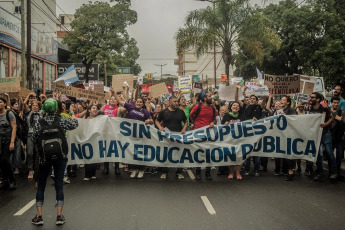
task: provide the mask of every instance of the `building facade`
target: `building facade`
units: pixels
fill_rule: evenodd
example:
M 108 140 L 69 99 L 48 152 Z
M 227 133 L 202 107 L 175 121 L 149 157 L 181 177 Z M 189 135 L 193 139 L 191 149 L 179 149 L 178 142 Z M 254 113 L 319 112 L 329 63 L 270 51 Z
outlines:
M 56 18 L 55 14 L 56 10 L 56 4 L 54 0 L 46 0 L 42 1 L 32 0 L 31 3 L 31 45 L 31 60 L 32 82 L 32 89 L 42 92 L 52 89 L 52 82 L 57 78 L 57 60 L 58 46 L 56 32 Z M 0 2 L 0 77 L 21 77 L 21 73 L 27 69 L 22 70 L 21 63 L 21 15 L 20 10 L 21 0 L 10 2 Z M 26 0 L 25 3 L 25 13 L 27 12 L 26 7 Z M 27 81 L 24 85 L 28 88 Z M 25 36 L 26 34 L 26 27 L 25 29 Z

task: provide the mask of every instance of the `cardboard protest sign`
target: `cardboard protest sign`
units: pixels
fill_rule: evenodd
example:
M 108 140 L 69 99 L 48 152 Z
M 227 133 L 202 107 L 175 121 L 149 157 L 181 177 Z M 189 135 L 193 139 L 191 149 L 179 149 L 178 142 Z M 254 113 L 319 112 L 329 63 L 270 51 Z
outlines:
M 0 92 L 8 92 L 6 93 L 13 92 L 18 92 L 20 88 L 20 78 L 12 77 L 7 77 L 3 78 L 0 78 Z
M 151 97 L 155 97 L 154 98 L 158 97 L 162 95 L 168 94 L 169 92 L 165 84 L 166 83 L 161 83 L 154 85 L 150 87 L 149 86 L 149 90 Z
M 87 90 L 70 86 L 67 86 L 63 83 L 58 82 L 53 84 L 53 90 L 54 92 L 58 92 L 65 95 L 78 98 L 81 98 L 94 101 L 104 101 L 105 99 L 105 93 L 103 93 Z
M 298 75 L 282 76 L 270 75 L 266 75 L 265 73 L 264 78 L 264 84 L 267 85 L 270 94 L 275 95 L 286 95 L 298 93 L 300 92 L 300 76 Z
M 93 85 L 94 89 L 92 89 L 96 92 L 104 93 L 104 85 L 102 84 L 97 84 Z
M 120 75 L 113 75 L 112 78 L 112 86 L 115 92 L 123 91 L 123 83 L 126 82 L 127 82 L 129 86 L 129 90 L 132 91 L 133 91 L 133 74 L 124 74 Z
M 178 77 L 178 81 L 179 87 L 178 85 L 179 90 L 181 90 L 183 92 L 189 92 L 192 87 L 192 80 L 191 76 L 180 76 Z
M 26 97 L 31 93 L 33 93 L 33 91 L 22 87 L 20 89 L 19 95 L 22 97 Z M 39 96 L 38 94 L 37 96 Z
M 254 89 L 254 95 L 261 97 L 265 96 L 269 96 L 269 90 L 267 86 L 265 85 L 263 86 L 255 86 Z
M 143 84 L 143 76 L 138 76 L 137 80 L 140 86 L 141 85 Z
M 220 99 L 222 100 L 229 101 L 235 101 L 236 87 L 237 89 L 236 85 L 231 85 L 227 86 L 224 84 L 220 84 L 219 86 L 219 90 L 218 94 Z

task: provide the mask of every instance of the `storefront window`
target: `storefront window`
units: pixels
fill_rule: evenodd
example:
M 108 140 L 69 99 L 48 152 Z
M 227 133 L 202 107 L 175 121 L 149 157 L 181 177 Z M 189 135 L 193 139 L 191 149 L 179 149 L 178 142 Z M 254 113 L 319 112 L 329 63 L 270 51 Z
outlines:
M 45 82 L 46 85 L 45 86 L 46 90 L 52 90 L 52 84 L 55 79 L 55 66 L 50 64 L 46 63 L 46 66 L 45 73 L 46 71 L 45 75 L 46 73 L 45 79 L 46 77 Z
M 43 87 L 43 73 L 42 62 L 36 59 L 31 58 L 32 66 L 32 70 L 33 84 L 33 88 L 36 89 L 42 89 Z
M 4 47 L 0 47 L 0 77 L 8 77 L 9 75 L 8 65 L 9 51 L 8 49 Z
M 20 53 L 16 52 L 17 51 L 12 51 L 12 77 L 21 77 L 21 57 Z

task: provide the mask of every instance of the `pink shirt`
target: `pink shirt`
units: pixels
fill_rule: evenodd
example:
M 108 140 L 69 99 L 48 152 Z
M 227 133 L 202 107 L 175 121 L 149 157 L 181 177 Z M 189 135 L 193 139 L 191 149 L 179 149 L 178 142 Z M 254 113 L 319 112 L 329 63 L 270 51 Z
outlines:
M 110 107 L 110 105 L 105 105 L 104 108 L 103 113 L 104 111 L 104 114 L 112 117 L 116 117 L 117 115 L 117 113 L 119 106 L 117 106 L 113 108 Z

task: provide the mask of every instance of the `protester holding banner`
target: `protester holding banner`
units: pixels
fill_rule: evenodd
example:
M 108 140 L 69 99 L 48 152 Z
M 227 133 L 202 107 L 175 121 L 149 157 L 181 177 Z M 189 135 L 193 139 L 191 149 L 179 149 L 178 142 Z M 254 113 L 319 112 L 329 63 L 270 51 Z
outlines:
M 338 107 L 338 106 L 340 102 L 340 98 L 334 95 L 331 99 L 331 112 L 334 118 L 331 128 L 332 138 L 332 145 L 333 149 L 336 149 L 336 159 L 337 169 L 338 179 L 344 180 L 344 178 L 341 174 L 341 164 L 343 156 L 343 148 L 344 128 L 344 124 L 345 126 L 344 119 L 344 113 Z
M 281 109 L 280 102 L 281 101 L 275 101 L 275 97 L 272 97 L 272 96 L 270 93 L 267 104 L 266 105 L 266 109 L 268 113 L 270 116 L 275 115 L 277 115 L 277 111 Z M 273 105 L 273 107 L 270 106 Z
M 254 95 L 250 95 L 248 104 L 243 103 L 242 101 L 238 99 L 238 87 L 236 87 L 236 90 L 235 99 L 239 104 L 243 110 L 243 114 L 245 118 L 245 120 L 254 120 L 254 121 L 258 120 L 262 118 L 262 109 L 260 105 L 258 105 L 258 97 Z M 256 156 L 253 156 L 254 166 L 254 170 L 255 176 L 259 176 L 260 161 L 260 157 Z M 250 158 L 245 161 L 244 165 L 245 169 L 245 174 L 246 176 L 250 174 Z M 245 93 L 245 89 L 243 93 L 244 95 Z
M 159 130 L 163 132 L 178 132 L 182 134 L 185 134 L 187 129 L 188 124 L 186 115 L 185 114 L 179 107 L 177 97 L 173 96 L 171 96 L 169 100 L 169 106 L 168 108 L 161 111 L 155 123 Z M 178 180 L 184 179 L 183 173 L 183 169 L 181 168 L 177 168 L 176 174 L 176 178 L 180 179 Z M 163 168 L 162 169 L 162 174 L 160 178 L 164 180 L 166 179 L 169 171 L 169 169 L 165 167 Z M 161 121 L 163 123 L 164 127 L 161 125 Z M 181 125 L 184 124 L 183 126 Z
M 128 112 L 127 117 L 129 119 L 139 120 L 140 121 L 145 122 L 145 125 L 152 125 L 153 121 L 150 114 L 147 110 L 143 108 L 144 106 L 144 99 L 142 98 L 137 98 L 135 102 L 135 105 L 126 102 L 120 98 L 118 94 L 113 94 L 115 95 L 115 99 L 118 101 L 119 105 L 123 106 L 127 111 Z M 133 170 L 129 178 L 133 178 L 137 177 L 138 179 L 142 179 L 144 175 L 145 166 L 139 165 L 129 165 L 129 169 Z
M 216 109 L 212 105 L 212 97 L 210 92 L 204 91 L 200 94 L 200 96 L 198 100 L 199 103 L 193 107 L 191 112 L 190 115 L 191 120 L 194 124 L 194 129 L 203 128 L 201 127 L 209 126 L 209 128 L 213 128 L 215 124 L 216 120 L 217 113 Z M 206 167 L 205 176 L 206 180 L 212 180 L 212 177 L 210 173 L 211 167 Z M 196 178 L 197 180 L 201 180 L 201 168 L 197 166 L 196 171 Z
M 297 104 L 296 111 L 298 115 L 305 115 L 306 113 L 305 109 L 305 105 L 301 102 L 298 102 Z
M 13 172 L 11 161 L 11 155 L 15 148 L 16 128 L 16 120 L 15 116 L 12 111 L 7 110 L 7 99 L 0 97 L 0 148 L 0 170 L 2 178 L 0 181 L 0 188 L 4 188 L 6 183 L 9 185 L 9 189 L 12 190 L 16 189 L 16 183 Z
M 333 153 L 332 144 L 332 138 L 330 130 L 330 126 L 334 118 L 332 114 L 328 108 L 324 107 L 320 104 L 323 99 L 323 95 L 317 92 L 313 92 L 310 97 L 311 106 L 310 110 L 310 114 L 322 113 L 325 114 L 325 119 L 324 123 L 321 123 L 320 126 L 323 130 L 322 134 L 321 143 L 324 146 L 327 157 L 328 155 L 330 179 L 332 180 L 337 178 L 338 176 L 336 172 L 337 170 L 335 158 Z M 318 181 L 322 178 L 323 170 L 323 155 L 320 147 L 316 163 L 317 167 L 317 174 L 314 178 L 314 181 Z
M 295 115 L 296 113 L 294 109 L 291 106 L 292 101 L 290 97 L 288 96 L 284 96 L 281 98 L 280 105 L 283 110 L 283 114 L 281 115 Z M 285 177 L 285 181 L 292 181 L 294 176 L 293 168 L 294 166 L 294 160 L 284 159 L 284 162 L 287 167 L 288 171 L 288 175 Z M 299 170 L 301 170 L 300 167 Z
M 86 164 L 85 167 L 85 175 L 83 180 L 85 181 L 89 181 L 91 179 L 96 179 L 97 163 L 94 163 L 90 164 Z M 87 112 L 85 116 L 85 119 L 92 119 L 96 118 L 99 114 L 99 109 L 100 109 L 98 105 L 92 105 L 87 108 Z
M 234 102 L 231 104 L 230 111 L 230 112 L 225 114 L 221 122 L 221 124 L 229 125 L 230 124 L 244 121 L 245 119 L 245 118 L 241 110 L 240 104 L 238 102 Z M 230 173 L 229 171 L 228 179 L 234 179 L 234 169 L 236 166 L 236 179 L 238 180 L 242 180 L 242 177 L 240 173 L 242 166 L 243 165 L 235 165 L 237 166 L 231 165 L 232 166 L 229 166 Z
M 183 110 L 187 118 L 187 120 L 188 126 L 187 128 L 188 130 L 191 124 L 190 123 L 189 115 L 190 117 L 191 107 L 193 106 L 188 105 L 187 107 L 186 102 L 186 100 L 184 96 L 182 94 L 178 99 L 179 107 L 182 111 Z
M 103 111 L 105 115 L 107 115 L 111 117 L 117 117 L 117 113 L 119 108 L 117 100 L 116 100 L 114 95 L 112 95 L 109 101 L 109 104 L 105 104 L 101 109 L 101 111 Z M 103 174 L 105 175 L 109 174 L 109 162 L 104 162 L 104 167 Z M 120 175 L 119 164 L 119 162 L 116 162 L 115 165 L 115 173 L 116 175 Z

